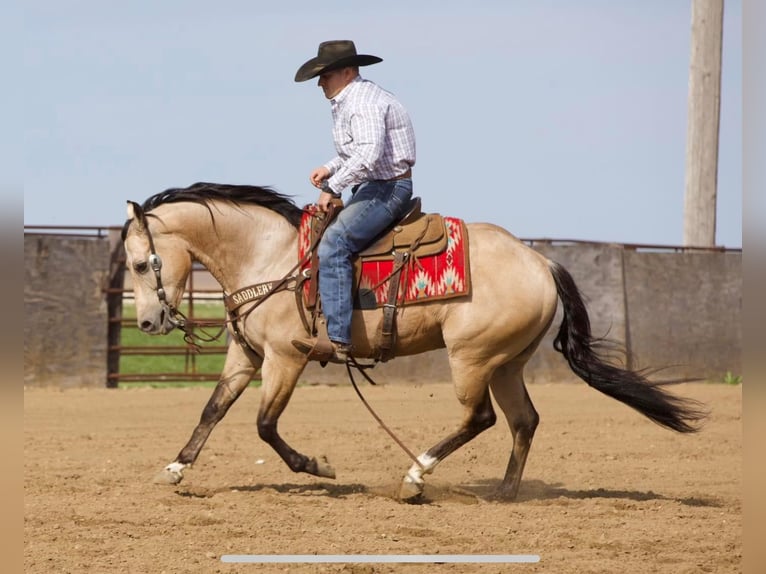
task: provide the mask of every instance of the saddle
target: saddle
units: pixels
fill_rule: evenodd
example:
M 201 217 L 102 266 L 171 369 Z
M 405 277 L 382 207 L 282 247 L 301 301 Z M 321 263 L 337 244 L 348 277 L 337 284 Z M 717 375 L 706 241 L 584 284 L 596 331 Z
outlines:
M 423 214 L 421 207 L 421 197 L 415 197 L 410 202 L 409 209 L 402 219 L 380 234 L 371 244 L 358 254 L 359 259 L 367 261 L 393 260 L 395 251 L 410 251 L 418 257 L 422 257 L 440 253 L 446 249 L 448 239 L 443 218 L 438 214 Z
M 377 306 L 373 294 L 370 302 L 370 291 L 358 289 L 362 263 L 370 261 L 393 261 L 393 269 L 388 279 L 387 301 L 383 306 L 383 321 L 378 336 L 379 360 L 386 361 L 392 358 L 396 332 L 395 324 L 402 274 L 410 261 L 444 252 L 447 248 L 449 238 L 443 217 L 438 214 L 427 214 L 422 212 L 421 197 L 416 197 L 411 200 L 405 215 L 380 234 L 362 251 L 356 257 L 354 263 L 355 269 L 354 296 L 358 307 L 369 309 Z M 306 273 L 309 282 L 308 291 L 305 301 L 307 308 L 312 311 L 315 326 L 318 313 L 318 257 L 314 248 Z M 338 199 L 326 214 L 319 212 L 312 218 L 309 244 L 314 246 L 342 207 L 342 202 Z

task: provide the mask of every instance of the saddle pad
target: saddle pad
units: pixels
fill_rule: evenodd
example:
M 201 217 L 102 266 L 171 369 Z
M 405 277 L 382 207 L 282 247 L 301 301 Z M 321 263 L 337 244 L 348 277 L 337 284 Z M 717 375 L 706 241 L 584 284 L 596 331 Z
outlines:
M 448 237 L 446 249 L 441 253 L 412 259 L 401 275 L 401 281 L 399 299 L 400 304 L 412 304 L 469 295 L 470 291 L 470 272 L 468 248 L 468 238 L 464 221 L 456 218 L 443 217 Z M 366 308 L 371 306 L 371 296 L 373 286 L 375 305 L 382 306 L 386 301 L 388 290 L 388 281 L 384 281 L 393 271 L 393 259 L 369 261 L 363 258 L 361 264 L 355 264 L 357 270 L 362 269 L 354 280 L 359 292 L 366 295 L 361 298 L 367 300 L 360 304 Z M 305 209 L 300 228 L 298 257 L 302 258 L 310 246 L 310 235 L 312 212 Z M 308 282 L 306 282 L 304 295 L 308 294 Z M 360 303 L 360 296 L 356 296 L 357 307 Z

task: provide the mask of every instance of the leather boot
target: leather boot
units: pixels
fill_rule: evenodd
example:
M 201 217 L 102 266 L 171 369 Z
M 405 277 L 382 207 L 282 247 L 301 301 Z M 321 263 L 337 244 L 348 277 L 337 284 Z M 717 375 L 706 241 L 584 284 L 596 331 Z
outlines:
M 292 343 L 301 353 L 306 354 L 308 359 L 323 362 L 331 362 L 341 364 L 345 364 L 352 353 L 352 349 L 351 345 L 334 342 L 328 339 L 316 338 L 302 338 L 293 340 Z

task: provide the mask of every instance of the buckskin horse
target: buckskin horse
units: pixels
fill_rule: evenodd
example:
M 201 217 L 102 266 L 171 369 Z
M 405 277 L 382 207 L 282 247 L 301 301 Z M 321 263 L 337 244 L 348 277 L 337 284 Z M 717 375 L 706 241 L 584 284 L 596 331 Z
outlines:
M 127 266 L 132 277 L 138 326 L 146 334 L 165 334 L 185 324 L 178 309 L 193 262 L 201 262 L 229 295 L 247 286 L 277 280 L 294 285 L 238 308 L 227 328 L 237 336 L 229 345 L 221 376 L 190 438 L 175 459 L 162 470 L 157 479 L 174 485 L 182 481 L 184 470 L 193 464 L 213 429 L 259 371 L 262 383 L 257 425 L 259 437 L 271 446 L 292 470 L 333 479 L 336 473 L 324 457 L 309 457 L 293 449 L 278 433 L 277 424 L 308 361 L 290 342 L 306 333 L 294 292 L 299 248 L 299 228 L 304 211 L 285 195 L 264 187 L 199 183 L 186 188 L 168 189 L 149 198 L 141 205 L 128 201 L 128 218 L 122 230 Z M 456 395 L 464 413 L 457 429 L 417 457 L 401 482 L 400 498 L 413 500 L 423 493 L 425 474 L 431 473 L 442 460 L 497 422 L 490 393 L 506 418 L 513 440 L 508 466 L 496 496 L 515 499 L 539 417 L 524 386 L 523 370 L 553 321 L 559 299 L 564 313 L 553 347 L 564 356 L 573 372 L 595 389 L 627 405 L 662 426 L 683 433 L 695 432 L 706 413 L 699 402 L 672 394 L 640 372 L 615 366 L 591 331 L 586 307 L 569 272 L 537 252 L 500 227 L 485 223 L 467 224 L 471 290 L 467 296 L 411 305 L 397 319 L 397 336 L 393 350 L 394 356 L 411 355 L 446 347 Z M 355 310 L 352 335 L 356 358 L 377 356 L 376 337 L 382 316 L 379 310 Z

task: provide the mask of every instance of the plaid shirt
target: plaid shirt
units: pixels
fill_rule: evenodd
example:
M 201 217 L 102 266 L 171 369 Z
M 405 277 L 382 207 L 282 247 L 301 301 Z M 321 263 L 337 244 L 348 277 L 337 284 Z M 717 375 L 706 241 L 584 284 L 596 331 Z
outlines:
M 388 180 L 403 174 L 415 163 L 415 139 L 414 132 L 408 113 L 393 95 L 370 81 L 357 77 L 336 96 L 331 102 L 334 125 L 333 136 L 338 155 L 325 165 L 331 175 L 327 183 L 333 191 L 340 192 L 347 187 L 373 180 Z

